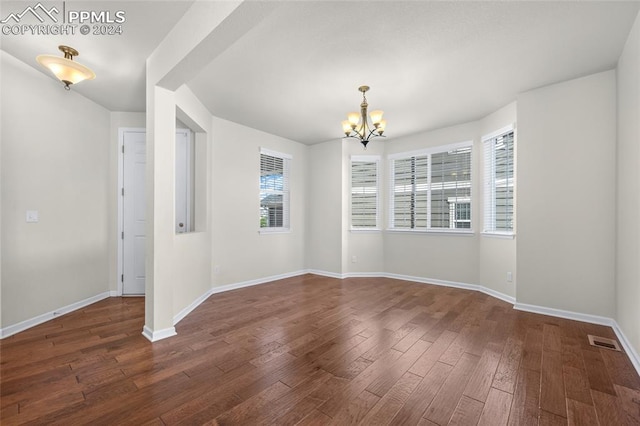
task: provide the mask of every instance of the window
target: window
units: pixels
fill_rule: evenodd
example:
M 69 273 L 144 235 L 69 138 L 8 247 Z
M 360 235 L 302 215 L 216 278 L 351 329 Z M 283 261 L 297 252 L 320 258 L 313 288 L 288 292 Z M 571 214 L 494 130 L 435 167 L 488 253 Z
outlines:
M 484 233 L 513 233 L 514 193 L 514 131 L 512 125 L 484 138 Z
M 453 197 L 448 199 L 449 207 L 449 227 L 455 229 L 471 229 L 471 213 L 470 198 L 457 198 Z
M 379 229 L 379 222 L 378 207 L 379 199 L 378 170 L 380 157 L 376 156 L 351 156 L 351 226 L 353 230 Z
M 262 231 L 285 231 L 289 230 L 289 212 L 290 208 L 289 197 L 289 175 L 291 156 L 289 155 L 263 149 L 261 149 L 260 162 L 260 227 Z
M 391 164 L 390 228 L 398 230 L 471 230 L 471 164 L 472 142 L 431 149 L 414 153 L 397 154 L 390 156 Z

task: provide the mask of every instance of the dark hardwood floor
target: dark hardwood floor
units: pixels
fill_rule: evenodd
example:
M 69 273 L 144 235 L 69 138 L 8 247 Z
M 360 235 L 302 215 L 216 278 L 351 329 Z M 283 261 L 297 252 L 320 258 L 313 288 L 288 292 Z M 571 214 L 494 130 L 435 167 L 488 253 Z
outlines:
M 161 425 L 165 424 L 306 425 L 350 424 L 463 425 L 640 425 L 640 380 L 626 354 L 589 346 L 586 334 L 616 338 L 611 328 L 512 310 L 512 306 L 482 293 L 381 278 L 336 279 L 307 275 L 212 296 L 176 326 L 177 336 L 151 344 L 142 335 L 144 301 L 140 298 L 111 298 L 0 341 L 1 424 L 30 424 Z

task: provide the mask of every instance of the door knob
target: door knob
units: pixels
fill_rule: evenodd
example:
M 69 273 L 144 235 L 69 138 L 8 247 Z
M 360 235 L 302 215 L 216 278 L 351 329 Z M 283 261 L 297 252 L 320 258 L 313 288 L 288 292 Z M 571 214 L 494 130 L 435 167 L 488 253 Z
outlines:
M 184 225 L 183 223 L 179 223 L 179 227 L 181 228 L 185 226 Z

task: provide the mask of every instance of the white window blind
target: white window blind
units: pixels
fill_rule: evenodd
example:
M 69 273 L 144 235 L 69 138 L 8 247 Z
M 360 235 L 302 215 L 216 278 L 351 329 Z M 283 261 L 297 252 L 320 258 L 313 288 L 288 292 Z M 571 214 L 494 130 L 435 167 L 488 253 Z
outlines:
M 392 180 L 392 197 L 391 228 L 404 229 L 427 229 L 428 219 L 427 209 L 428 205 L 429 155 L 418 155 L 405 158 L 400 158 L 392 161 L 392 172 L 390 176 Z
M 514 195 L 514 133 L 513 128 L 508 128 L 496 136 L 491 136 L 484 139 L 484 232 L 491 233 L 513 233 Z
M 379 216 L 378 212 L 379 200 L 379 157 L 375 156 L 353 156 L 351 159 L 351 226 L 353 230 L 375 229 L 379 229 Z
M 431 154 L 431 214 L 431 228 L 467 229 L 471 228 L 471 212 L 470 208 L 471 196 L 471 146 L 462 148 Z M 450 214 L 450 207 L 453 203 L 456 212 L 453 219 Z
M 290 193 L 289 189 L 290 167 L 291 156 L 286 154 L 279 153 L 261 148 L 260 161 L 260 180 L 259 184 L 260 190 L 260 228 L 263 230 L 289 230 L 290 203 Z
M 390 228 L 401 230 L 471 230 L 471 164 L 472 142 L 465 143 L 431 149 L 427 151 L 407 154 L 396 154 L 390 157 L 391 162 L 390 181 L 391 195 Z

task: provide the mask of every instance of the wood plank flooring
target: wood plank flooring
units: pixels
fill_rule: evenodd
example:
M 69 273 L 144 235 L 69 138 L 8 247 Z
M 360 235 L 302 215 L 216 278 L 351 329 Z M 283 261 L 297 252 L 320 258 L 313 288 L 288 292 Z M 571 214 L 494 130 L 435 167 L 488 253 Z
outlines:
M 141 335 L 145 304 L 142 298 L 110 298 L 0 341 L 0 419 L 2 424 L 186 425 L 296 425 L 398 425 L 640 425 L 640 380 L 626 354 L 588 346 L 587 333 L 616 339 L 611 328 L 512 310 L 509 304 L 478 292 L 379 278 L 333 279 L 310 274 L 212 296 L 176 326 L 177 336 L 151 344 Z

